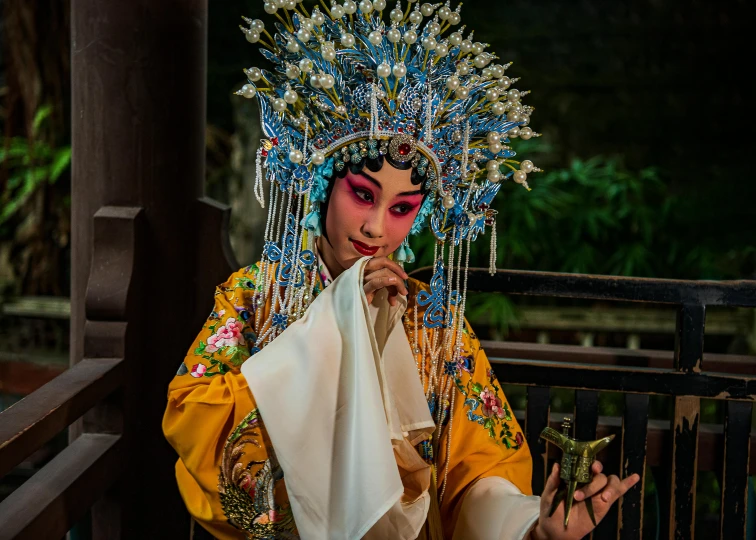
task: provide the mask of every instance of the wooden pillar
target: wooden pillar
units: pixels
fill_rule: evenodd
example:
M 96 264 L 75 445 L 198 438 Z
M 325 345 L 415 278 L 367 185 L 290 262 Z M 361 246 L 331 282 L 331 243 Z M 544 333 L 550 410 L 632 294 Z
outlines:
M 141 220 L 136 263 L 146 270 L 130 290 L 129 308 L 124 316 L 131 332 L 126 338 L 127 383 L 120 400 L 100 408 L 71 429 L 72 439 L 83 431 L 108 431 L 122 419 L 128 457 L 123 466 L 123 478 L 110 502 L 92 511 L 95 538 L 178 538 L 188 535 L 190 522 L 178 493 L 174 476 L 175 454 L 162 436 L 161 421 L 166 402 L 166 390 L 212 303 L 212 286 L 227 277 L 228 263 L 220 254 L 227 244 L 220 236 L 225 216 L 223 208 L 198 201 L 203 195 L 205 151 L 207 0 L 130 0 L 126 2 L 103 2 L 99 0 L 72 0 L 72 243 L 71 363 L 106 349 L 108 336 L 100 331 L 113 317 L 92 303 L 92 295 L 120 294 L 124 288 L 123 274 L 115 263 L 107 270 L 91 267 L 94 253 L 97 261 L 113 261 L 103 250 L 114 249 L 106 239 L 94 238 L 93 217 L 104 206 L 120 208 L 116 216 L 99 215 L 97 219 L 128 219 L 131 207 Z M 97 274 L 97 284 L 90 283 L 90 276 Z M 201 261 L 215 258 L 208 266 Z

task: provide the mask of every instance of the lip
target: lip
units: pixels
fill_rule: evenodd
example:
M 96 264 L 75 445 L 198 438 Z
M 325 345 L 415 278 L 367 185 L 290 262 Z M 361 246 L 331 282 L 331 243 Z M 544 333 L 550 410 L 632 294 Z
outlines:
M 350 240 L 355 249 L 361 254 L 365 256 L 370 256 L 375 255 L 380 248 L 377 246 L 370 246 L 355 240 L 351 239 Z

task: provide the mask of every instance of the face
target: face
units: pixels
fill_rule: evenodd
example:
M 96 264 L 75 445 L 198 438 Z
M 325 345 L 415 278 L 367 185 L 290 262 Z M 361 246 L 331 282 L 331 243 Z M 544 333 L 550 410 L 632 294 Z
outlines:
M 398 170 L 385 161 L 381 170 L 374 172 L 366 168 L 361 173 L 355 174 L 348 172 L 345 177 L 336 179 L 332 190 L 325 224 L 327 236 L 320 239 L 320 249 L 326 263 L 334 277 L 364 256 L 387 256 L 396 250 L 407 236 L 424 198 L 419 187 L 411 183 L 411 170 Z

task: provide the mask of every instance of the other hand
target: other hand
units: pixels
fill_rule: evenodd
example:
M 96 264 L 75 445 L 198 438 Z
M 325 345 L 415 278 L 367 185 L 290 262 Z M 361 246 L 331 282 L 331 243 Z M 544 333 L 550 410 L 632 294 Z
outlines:
M 408 290 L 404 280 L 409 277 L 399 264 L 385 257 L 374 257 L 366 265 L 364 271 L 364 280 L 363 289 L 369 304 L 372 302 L 377 291 L 384 288 L 389 292 L 388 300 L 391 306 L 396 305 L 396 298 L 397 294 L 408 295 Z

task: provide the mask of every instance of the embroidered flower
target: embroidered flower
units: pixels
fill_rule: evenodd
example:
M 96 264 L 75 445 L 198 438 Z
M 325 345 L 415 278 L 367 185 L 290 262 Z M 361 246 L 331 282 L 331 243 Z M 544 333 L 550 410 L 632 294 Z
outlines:
M 213 335 L 208 338 L 205 350 L 210 353 L 215 352 L 223 347 L 232 347 L 245 342 L 241 332 L 243 325 L 234 318 L 229 318 L 224 325 L 219 328 Z
M 198 363 L 194 365 L 191 372 L 191 376 L 197 378 L 199 378 L 203 376 L 207 370 L 206 366 Z
M 515 436 L 515 441 L 518 446 L 519 447 L 523 445 L 524 439 L 522 433 L 518 432 L 517 432 Z
M 502 408 L 502 402 L 493 391 L 492 392 L 487 386 L 480 394 L 480 398 L 482 402 L 482 412 L 487 417 L 495 416 L 499 418 L 504 418 L 505 414 Z

